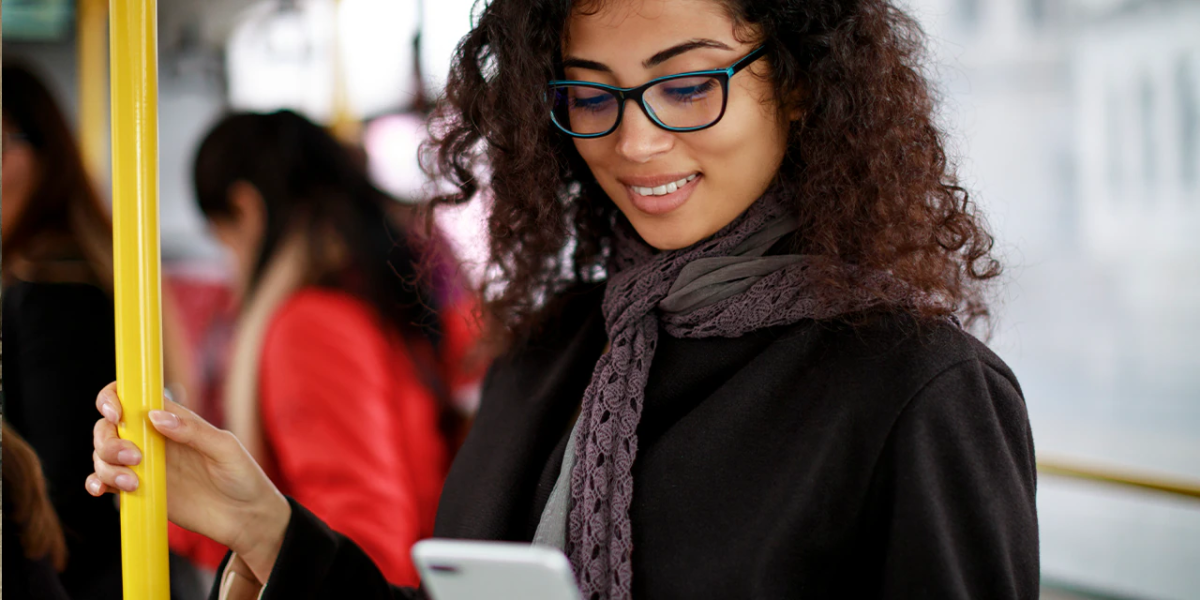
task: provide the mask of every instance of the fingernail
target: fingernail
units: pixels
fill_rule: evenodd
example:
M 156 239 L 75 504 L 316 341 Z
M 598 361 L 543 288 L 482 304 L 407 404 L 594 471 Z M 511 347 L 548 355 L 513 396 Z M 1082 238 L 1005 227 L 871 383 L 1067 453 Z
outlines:
M 101 405 L 101 411 L 105 418 L 114 424 L 118 424 L 118 415 L 115 409 L 110 402 L 107 401 Z
M 89 480 L 87 483 L 87 487 L 92 495 L 99 495 L 101 486 L 99 482 L 95 480 Z
M 129 465 L 135 465 L 139 463 L 141 459 L 141 455 L 140 452 L 134 449 L 123 449 L 118 454 L 117 458 L 122 464 Z
M 116 476 L 115 481 L 118 487 L 126 491 L 134 491 L 137 487 L 137 481 L 133 476 L 126 474 L 121 474 Z
M 149 411 L 149 417 L 156 426 L 163 429 L 177 429 L 180 425 L 180 419 L 175 415 L 167 411 L 157 410 Z

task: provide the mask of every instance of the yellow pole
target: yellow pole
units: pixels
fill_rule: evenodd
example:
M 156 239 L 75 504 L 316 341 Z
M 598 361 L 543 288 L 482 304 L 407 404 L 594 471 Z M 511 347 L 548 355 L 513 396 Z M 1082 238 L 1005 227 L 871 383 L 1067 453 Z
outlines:
M 156 0 L 110 0 L 110 42 L 114 256 L 118 392 L 126 411 L 120 435 L 135 442 L 144 452 L 144 460 L 135 470 L 141 482 L 137 492 L 121 494 L 122 565 L 125 600 L 165 600 L 169 598 L 164 439 L 149 424 L 148 411 L 162 408 L 163 382 L 161 343 L 158 205 L 158 109 L 156 31 Z
M 351 144 L 356 144 L 360 141 L 362 133 L 362 124 L 350 108 L 345 72 L 343 65 L 344 55 L 342 47 L 343 39 L 340 29 L 342 22 L 341 14 L 342 6 L 342 0 L 335 0 L 333 78 L 334 82 L 332 116 L 330 130 L 333 135 L 344 143 Z
M 99 178 L 107 169 L 107 152 L 105 146 L 105 118 L 104 79 L 107 66 L 105 47 L 106 41 L 107 0 L 78 0 L 78 6 L 76 43 L 79 113 L 79 138 L 82 155 L 89 174 L 94 178 Z

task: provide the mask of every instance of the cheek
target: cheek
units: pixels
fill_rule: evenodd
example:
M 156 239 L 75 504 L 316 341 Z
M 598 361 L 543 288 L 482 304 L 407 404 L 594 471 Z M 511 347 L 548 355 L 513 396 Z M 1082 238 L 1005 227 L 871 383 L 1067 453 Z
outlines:
M 615 147 L 615 134 L 601 138 L 593 139 L 575 139 L 574 143 L 576 150 L 600 185 L 611 198 L 619 198 L 622 193 L 623 187 L 615 178 L 614 167 L 619 158 Z
M 573 141 L 576 151 L 592 171 L 594 175 L 601 176 L 609 159 L 610 160 L 614 153 L 610 142 L 611 135 L 603 138 L 591 139 L 574 139 Z
M 241 277 L 246 278 L 249 274 L 253 267 L 253 261 L 254 257 L 252 248 L 246 243 L 239 240 L 237 244 L 231 248 L 232 252 L 236 259 L 239 269 Z
M 0 177 L 0 204 L 3 208 L 0 228 L 5 232 L 9 231 L 16 224 L 18 216 L 23 212 L 35 188 L 37 176 L 36 169 L 36 162 L 28 153 L 21 150 L 12 150 L 4 157 Z
M 231 280 L 233 295 L 240 300 L 246 294 L 253 265 L 250 262 L 250 258 L 241 245 L 222 242 L 225 264 Z
M 775 107 L 745 103 L 729 109 L 719 126 L 706 131 L 707 135 L 695 137 L 691 144 L 695 154 L 703 160 L 710 180 L 727 184 L 738 183 L 759 185 L 762 181 L 772 179 L 786 150 L 787 132 L 773 111 Z
M 225 250 L 227 258 L 237 272 L 236 274 L 239 279 L 244 276 L 245 265 L 248 261 L 248 252 L 237 231 L 232 227 L 225 225 L 214 225 L 209 228 L 214 236 Z
M 233 254 L 233 247 L 228 230 L 224 227 L 210 224 L 209 231 L 222 247 L 231 255 Z
M 12 150 L 4 157 L 2 170 L 3 186 L 6 191 L 10 190 L 22 192 L 30 187 L 31 182 L 34 177 L 34 162 L 27 152 L 20 150 Z

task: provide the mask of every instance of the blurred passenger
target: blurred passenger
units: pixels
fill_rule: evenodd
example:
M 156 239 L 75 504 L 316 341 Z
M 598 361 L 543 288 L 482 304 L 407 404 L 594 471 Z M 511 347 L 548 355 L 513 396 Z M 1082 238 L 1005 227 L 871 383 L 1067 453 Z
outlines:
M 68 598 L 57 574 L 65 567 L 67 556 L 66 544 L 60 523 L 46 493 L 46 485 L 38 458 L 33 449 L 5 422 L 0 442 L 3 448 L 3 551 L 4 597 L 10 600 L 61 600 Z
M 0 230 L 2 245 L 5 419 L 25 438 L 41 459 L 53 504 L 64 527 L 70 558 L 61 580 L 73 598 L 120 598 L 121 592 L 119 549 L 119 515 L 112 501 L 90 497 L 77 481 L 92 471 L 88 441 L 94 424 L 90 411 L 95 387 L 116 379 L 112 260 L 112 231 L 107 212 L 84 167 L 77 146 L 61 111 L 46 87 L 27 69 L 9 64 L 3 68 L 3 208 Z M 163 296 L 165 372 L 177 400 L 191 382 L 181 327 L 177 326 L 169 297 Z
M 197 198 L 213 232 L 236 261 L 235 295 L 242 303 L 225 390 L 225 422 L 284 493 L 302 500 L 328 523 L 360 544 L 393 583 L 415 585 L 419 579 L 408 554 L 411 544 L 431 534 L 437 503 L 463 425 L 452 402 L 455 394 L 473 381 L 466 363 L 475 338 L 468 327 L 466 297 L 457 293 L 452 272 L 423 277 L 417 266 L 433 244 L 413 237 L 405 223 L 394 223 L 384 214 L 395 201 L 375 187 L 343 147 L 321 128 L 289 110 L 269 114 L 236 114 L 223 119 L 207 136 L 197 154 L 194 173 Z

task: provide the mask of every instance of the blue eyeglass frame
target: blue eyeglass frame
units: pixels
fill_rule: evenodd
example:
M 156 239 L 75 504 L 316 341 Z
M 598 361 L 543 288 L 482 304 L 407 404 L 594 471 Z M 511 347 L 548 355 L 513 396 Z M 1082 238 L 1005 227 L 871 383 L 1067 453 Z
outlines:
M 662 129 L 673 132 L 687 132 L 703 130 L 716 125 L 723 117 L 729 97 L 729 80 L 736 74 L 766 54 L 766 46 L 760 46 L 726 68 L 680 73 L 657 78 L 633 88 L 623 88 L 594 82 L 565 80 L 551 80 L 547 86 L 551 93 L 557 89 L 572 86 L 588 87 L 607 91 L 614 94 L 618 100 L 618 114 L 611 129 L 599 133 L 583 134 L 572 132 L 555 117 L 553 104 L 551 105 L 550 116 L 553 123 L 563 133 L 576 138 L 597 138 L 609 135 L 621 125 L 626 102 L 632 99 L 653 123 Z M 672 127 L 663 123 L 645 103 L 643 96 L 644 92 L 651 87 L 662 82 L 677 79 L 702 76 L 717 78 L 722 87 L 722 104 L 720 112 L 712 122 L 702 126 L 683 128 Z

